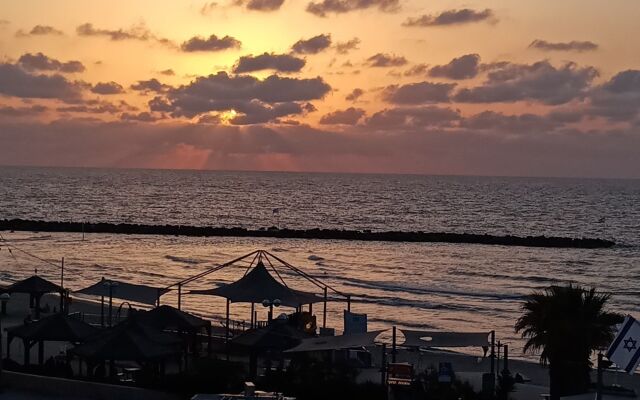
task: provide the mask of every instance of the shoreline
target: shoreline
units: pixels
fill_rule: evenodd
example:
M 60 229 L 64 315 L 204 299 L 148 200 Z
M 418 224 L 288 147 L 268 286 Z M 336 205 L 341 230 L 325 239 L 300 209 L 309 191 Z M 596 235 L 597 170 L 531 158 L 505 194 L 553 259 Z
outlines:
M 64 232 L 157 235 L 208 237 L 251 237 L 297 239 L 343 240 L 350 241 L 407 242 L 436 243 L 471 244 L 553 248 L 599 249 L 612 247 L 616 245 L 614 241 L 598 238 L 578 238 L 547 236 L 542 235 L 536 236 L 497 235 L 464 233 L 383 231 L 379 232 L 367 230 L 311 229 L 293 229 L 272 227 L 256 229 L 250 229 L 238 227 L 214 227 L 117 223 L 92 223 L 14 219 L 0 221 L 0 231 Z

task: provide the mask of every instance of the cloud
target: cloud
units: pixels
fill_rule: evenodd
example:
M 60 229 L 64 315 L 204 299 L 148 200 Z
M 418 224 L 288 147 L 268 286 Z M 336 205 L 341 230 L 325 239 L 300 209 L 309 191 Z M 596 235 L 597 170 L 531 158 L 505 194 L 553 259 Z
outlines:
M 394 12 L 400 9 L 400 0 L 323 0 L 321 1 L 308 3 L 306 11 L 320 17 L 325 17 L 329 14 L 339 14 L 372 8 L 376 8 L 380 11 L 385 12 Z
M 426 14 L 415 18 L 409 17 L 403 24 L 404 26 L 411 27 L 449 26 L 485 21 L 495 21 L 493 10 L 487 9 L 480 11 L 469 9 L 460 9 L 458 10 L 451 10 L 445 11 L 437 15 Z
M 468 54 L 457 58 L 452 59 L 448 64 L 435 66 L 430 69 L 429 76 L 434 77 L 449 78 L 447 79 L 459 80 L 468 79 L 477 76 L 480 70 L 480 56 L 477 54 Z
M 631 122 L 640 117 L 640 70 L 628 70 L 617 73 L 609 80 L 601 85 L 592 89 L 588 96 L 589 106 L 586 111 L 588 115 L 604 117 L 612 121 L 627 122 Z
M 533 48 L 544 51 L 570 51 L 581 52 L 594 51 L 598 49 L 598 45 L 590 41 L 581 41 L 559 42 L 550 42 L 543 40 L 537 39 L 532 42 L 529 46 L 529 48 Z
M 91 88 L 91 92 L 98 94 L 107 95 L 119 94 L 124 92 L 124 88 L 119 84 L 115 82 L 111 81 L 112 82 L 100 82 L 95 85 Z
M 183 43 L 180 47 L 183 52 L 195 52 L 206 51 L 213 52 L 231 49 L 237 49 L 241 47 L 241 42 L 238 40 L 228 35 L 220 38 L 214 34 L 213 34 L 206 38 L 199 36 L 193 37 Z
M 406 58 L 402 56 L 398 56 L 394 54 L 378 53 L 367 59 L 368 65 L 372 67 L 396 67 L 406 65 L 408 62 Z
M 150 32 L 148 28 L 143 24 L 137 25 L 127 30 L 121 29 L 115 30 L 96 28 L 92 23 L 85 23 L 80 25 L 76 28 L 76 32 L 79 36 L 92 37 L 106 37 L 113 41 L 135 40 L 138 41 L 154 41 L 165 46 L 172 48 L 176 47 L 172 41 L 168 39 L 159 37 Z
M 120 119 L 124 121 L 132 121 L 149 122 L 153 122 L 158 120 L 158 118 L 151 113 L 147 112 L 133 113 L 125 113 L 127 112 L 120 114 Z
M 250 1 L 237 0 L 236 3 L 238 5 L 245 6 L 247 9 L 255 11 L 270 12 L 278 10 L 283 4 L 285 0 L 248 0 Z
M 483 103 L 529 101 L 535 101 L 550 105 L 562 104 L 584 96 L 594 78 L 598 76 L 597 70 L 592 67 L 579 67 L 573 63 L 567 63 L 557 68 L 552 65 L 547 61 L 542 61 L 532 64 L 497 64 L 492 71 L 488 73 L 488 80 L 480 86 L 462 89 L 454 96 L 455 101 L 470 103 Z
M 240 57 L 235 65 L 233 69 L 233 73 L 242 73 L 253 72 L 263 70 L 274 70 L 282 72 L 299 72 L 306 64 L 305 60 L 288 54 L 280 54 L 268 53 L 264 53 L 256 56 L 250 55 Z
M 219 5 L 217 2 L 208 2 L 203 5 L 200 9 L 200 14 L 206 16 L 210 15 Z
M 77 73 L 85 71 L 84 65 L 79 61 L 73 61 L 63 62 L 50 58 L 42 53 L 30 54 L 32 53 L 26 53 L 19 58 L 18 62 L 24 69 L 34 71 L 55 71 L 65 73 Z
M 24 117 L 31 117 L 39 115 L 48 110 L 47 107 L 40 105 L 31 105 L 33 106 L 25 107 L 0 106 L 0 116 L 5 117 L 15 118 Z
M 161 74 L 167 76 L 174 76 L 175 74 L 174 70 L 172 69 L 166 69 L 158 72 Z
M 426 75 L 429 67 L 427 64 L 421 63 L 422 64 L 417 64 L 413 66 L 407 70 L 402 74 L 405 76 L 419 76 Z
M 360 39 L 356 37 L 347 41 L 341 42 L 336 43 L 335 48 L 337 53 L 340 54 L 348 54 L 350 51 L 359 49 L 359 44 L 361 43 Z
M 172 87 L 162 83 L 158 80 L 154 78 L 152 78 L 148 80 L 141 80 L 131 86 L 131 89 L 145 93 L 161 93 L 166 91 Z
M 64 76 L 58 74 L 48 75 L 40 75 L 34 74 L 24 69 L 17 65 L 5 63 L 0 65 L 0 93 L 9 96 L 25 98 L 58 99 L 69 102 L 79 100 L 82 96 L 84 85 L 80 83 L 68 81 Z
M 335 124 L 352 125 L 356 125 L 358 122 L 366 113 L 363 109 L 351 107 L 344 110 L 338 110 L 329 113 L 322 116 L 319 122 L 321 124 Z
M 443 83 L 420 82 L 418 83 L 412 83 L 400 86 L 396 85 L 387 86 L 382 92 L 382 96 L 385 101 L 396 104 L 415 104 L 440 103 L 449 102 L 451 93 L 456 85 Z
M 363 90 L 359 88 L 354 88 L 353 91 L 348 94 L 345 98 L 346 100 L 354 102 L 358 100 L 364 93 L 364 91 Z
M 55 28 L 51 26 L 41 25 L 35 25 L 28 33 L 22 30 L 18 30 L 15 35 L 18 37 L 37 36 L 50 35 L 60 36 L 64 34 L 62 31 Z
M 380 130 L 420 130 L 431 127 L 450 127 L 462 118 L 458 110 L 433 106 L 425 106 L 421 107 L 402 107 L 387 109 L 377 112 L 367 119 L 366 126 L 371 129 Z
M 266 122 L 282 117 L 294 114 L 303 114 L 314 110 L 313 105 L 300 103 L 323 98 L 332 88 L 320 78 L 304 79 L 289 78 L 272 75 L 262 80 L 248 75 L 239 75 L 231 76 L 221 71 L 216 74 L 197 78 L 189 84 L 171 89 L 165 95 L 154 98 L 149 104 L 152 111 L 168 112 L 172 117 L 185 117 L 189 118 L 214 112 L 233 111 L 240 114 L 229 120 L 234 124 L 249 124 Z
M 330 34 L 321 34 L 310 38 L 305 40 L 305 39 L 300 40 L 292 46 L 292 52 L 300 54 L 316 54 L 330 47 L 332 42 Z
M 488 111 L 484 111 L 461 121 L 461 127 L 476 130 L 482 130 L 494 132 L 499 131 L 514 134 L 547 133 L 564 125 L 561 121 L 551 119 L 544 116 L 527 113 L 519 115 L 506 115 L 500 112 Z
M 103 102 L 95 105 L 84 104 L 59 107 L 57 109 L 58 112 L 82 113 L 93 114 L 116 114 L 122 111 L 119 106 L 111 103 Z

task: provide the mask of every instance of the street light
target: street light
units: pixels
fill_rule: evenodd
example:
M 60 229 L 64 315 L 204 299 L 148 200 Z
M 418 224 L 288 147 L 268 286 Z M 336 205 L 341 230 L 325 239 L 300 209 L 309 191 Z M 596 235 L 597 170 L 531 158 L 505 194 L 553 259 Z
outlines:
M 268 300 L 270 299 L 264 299 L 262 302 L 263 307 L 269 307 L 268 320 L 269 324 L 272 321 L 273 317 L 273 307 L 278 307 L 282 304 L 280 299 Z
M 6 315 L 6 303 L 10 300 L 10 296 L 9 293 L 4 293 L 0 294 L 0 301 L 2 304 L 2 308 L 3 312 L 1 317 L 0 315 L 0 385 L 2 381 L 3 359 L 3 349 L 2 342 L 3 344 L 2 325 L 2 316 Z

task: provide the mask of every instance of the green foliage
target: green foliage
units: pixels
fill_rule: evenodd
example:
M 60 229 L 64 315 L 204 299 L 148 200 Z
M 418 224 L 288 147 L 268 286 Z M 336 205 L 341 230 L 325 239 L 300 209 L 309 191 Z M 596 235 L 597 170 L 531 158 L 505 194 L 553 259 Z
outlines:
M 550 393 L 553 398 L 587 391 L 590 384 L 591 354 L 597 349 L 602 348 L 609 344 L 614 335 L 614 326 L 622 321 L 622 315 L 604 310 L 610 295 L 598 293 L 595 289 L 585 289 L 578 286 L 552 286 L 544 291 L 531 294 L 522 306 L 523 314 L 518 320 L 515 326 L 516 332 L 521 332 L 523 338 L 527 339 L 524 352 L 539 353 L 541 364 L 550 364 Z

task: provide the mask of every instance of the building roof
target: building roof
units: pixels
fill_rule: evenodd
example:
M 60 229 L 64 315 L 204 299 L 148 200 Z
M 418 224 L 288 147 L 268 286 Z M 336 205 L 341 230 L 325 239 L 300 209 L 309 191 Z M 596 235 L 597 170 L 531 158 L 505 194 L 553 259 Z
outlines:
M 136 317 L 144 324 L 160 329 L 173 329 L 181 331 L 186 331 L 193 332 L 210 326 L 211 322 L 168 305 L 163 305 L 148 311 L 141 311 L 136 313 Z
M 64 292 L 64 288 L 37 275 L 33 275 L 33 276 L 14 283 L 5 289 L 6 292 L 11 293 L 18 293 L 41 294 L 56 292 Z
M 8 328 L 7 331 L 11 336 L 29 340 L 44 341 L 58 341 L 81 342 L 98 332 L 98 329 L 75 317 L 61 313 L 57 313 L 34 322 L 19 326 Z

